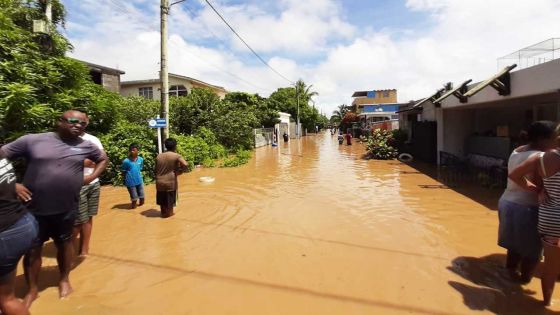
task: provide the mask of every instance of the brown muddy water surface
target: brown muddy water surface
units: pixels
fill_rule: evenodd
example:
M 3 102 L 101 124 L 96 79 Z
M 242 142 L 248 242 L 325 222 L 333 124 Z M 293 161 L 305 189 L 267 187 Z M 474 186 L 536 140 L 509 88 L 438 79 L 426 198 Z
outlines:
M 32 314 L 467 314 L 474 312 L 508 314 L 552 314 L 539 306 L 541 296 L 539 279 L 524 287 L 509 282 L 503 269 L 504 251 L 496 246 L 497 214 L 494 210 L 500 192 L 473 188 L 451 189 L 413 167 L 394 161 L 366 161 L 361 159 L 363 145 L 340 146 L 331 134 L 320 134 L 274 148 L 270 147 L 257 149 L 251 163 L 242 167 L 231 169 L 199 169 L 180 178 L 180 201 L 174 217 L 164 220 L 159 218 L 153 184 L 147 187 L 147 204 L 135 210 L 126 210 L 128 195 L 124 187 L 103 187 L 100 215 L 95 218 L 91 255 L 76 266 L 71 275 L 75 292 L 66 301 L 57 298 L 57 273 L 52 244 L 47 245 L 41 279 L 41 295 L 32 308 Z M 197 181 L 200 176 L 214 176 L 216 181 L 210 184 Z M 23 293 L 23 280 L 20 270 L 18 278 L 18 294 Z

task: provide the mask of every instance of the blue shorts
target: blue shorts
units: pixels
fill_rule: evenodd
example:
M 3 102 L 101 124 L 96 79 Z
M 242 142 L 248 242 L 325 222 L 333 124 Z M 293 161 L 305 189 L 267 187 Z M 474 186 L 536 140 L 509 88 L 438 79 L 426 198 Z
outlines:
M 134 186 L 127 186 L 128 191 L 131 199 L 131 201 L 135 201 L 139 199 L 143 199 L 145 198 L 144 191 L 144 185 L 142 184 Z
M 11 227 L 4 231 L 0 232 L 0 279 L 15 270 L 20 259 L 31 247 L 38 234 L 38 224 L 32 214 L 27 213 L 11 226 Z

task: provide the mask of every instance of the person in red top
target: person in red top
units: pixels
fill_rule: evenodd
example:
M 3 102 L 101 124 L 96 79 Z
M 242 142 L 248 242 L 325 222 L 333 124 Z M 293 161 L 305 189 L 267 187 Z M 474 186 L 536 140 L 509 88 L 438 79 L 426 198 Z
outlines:
M 346 135 L 345 134 L 347 145 L 352 145 L 352 136 L 350 130 L 351 129 L 348 129 Z

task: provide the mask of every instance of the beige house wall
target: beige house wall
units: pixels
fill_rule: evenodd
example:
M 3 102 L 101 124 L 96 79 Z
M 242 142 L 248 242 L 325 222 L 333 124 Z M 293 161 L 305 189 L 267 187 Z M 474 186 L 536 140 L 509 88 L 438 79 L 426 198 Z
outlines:
M 151 83 L 145 83 L 129 84 L 121 85 L 121 95 L 126 96 L 139 96 L 139 88 L 152 87 L 154 100 L 161 100 L 161 94 L 160 90 L 161 84 L 158 82 L 153 82 Z M 185 86 L 190 95 L 192 88 L 206 88 L 211 89 L 214 93 L 218 95 L 220 99 L 223 99 L 227 93 L 223 90 L 214 88 L 184 79 L 169 76 L 169 86 L 177 85 L 181 85 Z

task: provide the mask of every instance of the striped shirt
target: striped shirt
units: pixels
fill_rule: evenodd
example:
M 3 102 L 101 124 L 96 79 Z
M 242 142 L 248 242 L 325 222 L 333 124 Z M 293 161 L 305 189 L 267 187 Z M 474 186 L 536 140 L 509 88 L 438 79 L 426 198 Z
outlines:
M 539 211 L 538 229 L 540 234 L 547 236 L 560 238 L 560 172 L 557 173 L 549 177 L 543 179 L 543 184 L 548 196 L 547 200 L 539 206 Z M 542 164 L 542 158 L 543 154 L 541 154 L 541 165 L 543 169 L 543 173 L 546 175 L 544 167 Z M 552 151 L 559 155 L 560 155 L 558 152 Z

